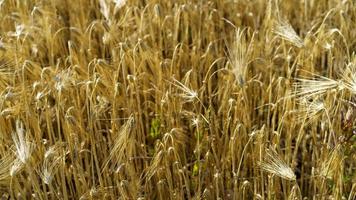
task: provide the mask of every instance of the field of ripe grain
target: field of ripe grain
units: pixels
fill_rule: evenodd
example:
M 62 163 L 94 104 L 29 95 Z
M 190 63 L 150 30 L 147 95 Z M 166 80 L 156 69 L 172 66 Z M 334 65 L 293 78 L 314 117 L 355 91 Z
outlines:
M 0 199 L 29 199 L 50 200 L 54 199 L 107 200 L 113 199 L 132 200 L 280 200 L 356 200 L 356 2 L 351 0 L 43 0 L 0 0 Z

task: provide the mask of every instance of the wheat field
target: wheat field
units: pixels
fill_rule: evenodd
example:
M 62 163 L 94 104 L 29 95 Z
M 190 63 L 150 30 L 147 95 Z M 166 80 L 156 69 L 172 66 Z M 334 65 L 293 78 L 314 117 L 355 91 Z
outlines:
M 71 0 L 0 0 L 0 199 L 75 199 L 196 200 L 200 199 L 243 200 L 285 199 L 290 200 L 356 200 L 356 2 L 352 0 Z

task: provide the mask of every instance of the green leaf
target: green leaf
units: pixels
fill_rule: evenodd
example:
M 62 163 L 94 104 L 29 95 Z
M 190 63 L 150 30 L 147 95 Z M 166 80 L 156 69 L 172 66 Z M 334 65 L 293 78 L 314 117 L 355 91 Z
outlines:
M 160 131 L 160 125 L 161 127 L 160 119 L 156 118 L 152 120 L 151 123 L 150 132 L 150 136 L 154 139 L 155 139 L 159 138 L 161 134 Z
M 199 171 L 199 166 L 198 162 L 194 162 L 196 163 L 194 164 L 192 173 L 194 177 L 195 176 L 198 175 Z

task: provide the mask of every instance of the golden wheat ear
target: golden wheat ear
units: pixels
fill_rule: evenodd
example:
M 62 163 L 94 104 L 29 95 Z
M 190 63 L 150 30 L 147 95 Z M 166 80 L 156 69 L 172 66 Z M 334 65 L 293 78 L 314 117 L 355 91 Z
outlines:
M 339 145 L 337 145 L 332 151 L 327 158 L 323 163 L 321 166 L 320 173 L 321 176 L 324 177 L 331 179 L 332 179 L 334 175 L 339 173 L 340 171 L 341 166 L 340 163 L 342 163 L 343 156 L 342 153 L 341 146 Z
M 108 157 L 102 167 L 102 171 L 109 167 L 110 169 L 110 164 L 118 169 L 125 164 L 124 162 L 132 157 L 135 145 L 135 141 L 133 137 L 132 136 L 132 128 L 134 124 L 134 117 L 132 114 L 125 123 L 120 129 L 116 137 L 115 137 L 113 146 L 110 151 L 110 153 Z
M 342 69 L 341 75 L 342 79 L 347 90 L 349 90 L 351 94 L 356 94 L 356 63 L 351 63 L 347 64 L 345 69 L 343 71 Z
M 198 94 L 195 90 L 191 89 L 190 88 L 174 78 L 173 77 L 173 82 L 170 83 L 173 85 L 177 88 L 182 92 L 180 95 L 186 102 L 193 102 L 195 100 L 199 100 L 198 95 Z
M 297 184 L 293 186 L 291 190 L 289 197 L 288 195 L 288 200 L 301 200 L 302 198 L 301 192 L 299 187 Z
M 114 13 L 115 15 L 118 11 L 119 10 L 123 7 L 124 7 L 127 2 L 126 0 L 113 0 L 113 1 L 115 5 L 114 9 Z
M 307 123 L 311 122 L 318 119 L 322 114 L 327 112 L 328 110 L 323 98 L 316 97 L 315 99 L 300 98 L 298 102 L 299 107 L 294 111 L 291 112 L 295 114 L 296 114 L 296 118 L 298 122 L 300 122 L 306 120 Z
M 57 172 L 62 165 L 65 158 L 66 151 L 65 150 L 62 143 L 57 143 L 52 146 L 48 148 L 44 155 L 44 160 L 42 164 L 41 168 L 39 172 L 39 175 L 45 184 L 49 185 L 52 181 L 56 172 Z
M 299 48 L 305 47 L 304 46 L 304 42 L 297 34 L 291 25 L 287 20 L 286 20 L 281 19 L 277 21 L 273 28 L 273 32 L 279 36 L 281 38 L 289 42 L 295 46 Z
M 249 42 L 245 39 L 247 34 L 247 30 L 245 29 L 242 30 L 238 28 L 236 29 L 234 41 L 231 47 L 228 48 L 227 52 L 227 56 L 229 60 L 229 62 L 231 66 L 231 70 L 235 77 L 235 82 L 240 85 L 243 85 L 246 80 L 247 71 L 248 65 L 251 59 L 251 56 L 253 47 L 254 39 L 254 34 Z
M 263 158 L 259 163 L 259 165 L 260 169 L 267 172 L 275 175 L 287 180 L 294 181 L 296 180 L 296 177 L 292 169 L 286 163 L 278 154 L 275 150 L 270 149 L 266 149 L 265 154 Z
M 23 127 L 23 125 L 20 121 L 16 121 L 16 130 L 17 131 L 13 132 L 12 137 L 14 144 L 16 157 L 24 164 L 26 163 L 31 156 L 32 151 L 34 146 L 33 145 L 30 141 L 28 135 L 25 135 L 25 131 Z
M 296 82 L 293 84 L 295 88 L 295 91 L 292 96 L 296 97 L 300 99 L 303 98 L 310 99 L 316 96 L 323 95 L 332 90 L 340 91 L 344 89 L 345 88 L 345 84 L 340 80 L 336 80 L 322 76 L 314 74 L 311 74 L 314 76 L 311 78 L 295 78 Z
M 11 173 L 11 169 L 14 165 L 15 162 L 16 164 L 16 158 L 13 154 L 12 152 L 8 152 L 1 158 L 0 163 L 0 182 L 6 182 L 13 174 Z

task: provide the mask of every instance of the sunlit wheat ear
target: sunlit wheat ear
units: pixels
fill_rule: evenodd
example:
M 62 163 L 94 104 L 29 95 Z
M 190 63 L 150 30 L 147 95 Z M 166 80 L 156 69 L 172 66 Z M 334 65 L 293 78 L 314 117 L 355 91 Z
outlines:
M 30 157 L 33 150 L 33 145 L 29 140 L 29 138 L 26 134 L 25 136 L 25 131 L 23 127 L 23 125 L 20 121 L 16 121 L 16 132 L 13 133 L 12 136 L 15 148 L 15 153 L 17 157 L 21 162 L 25 164 Z
M 320 169 L 320 175 L 323 177 L 330 178 L 330 180 L 333 176 L 333 175 L 337 174 L 338 171 L 341 167 L 342 159 L 341 146 L 339 145 L 337 145 L 329 155 L 326 160 L 322 163 L 322 165 Z
M 262 161 L 259 163 L 259 167 L 263 170 L 270 173 L 278 176 L 287 180 L 294 181 L 296 180 L 296 177 L 293 171 L 282 159 L 278 154 L 277 152 L 271 149 L 267 149 L 264 154 L 263 157 Z
M 13 32 L 9 32 L 8 35 L 12 37 L 14 37 L 18 39 L 22 36 L 23 36 L 28 34 L 28 29 L 27 31 L 28 27 L 24 24 L 16 24 L 15 29 L 15 31 Z
M 10 170 L 9 173 L 11 177 L 15 176 L 17 173 L 21 171 L 24 166 L 24 163 L 20 160 L 18 158 L 14 158 L 16 159 L 13 161 L 11 168 L 10 166 Z
M 296 115 L 297 113 L 297 119 L 298 121 L 302 121 L 306 118 L 308 122 L 312 121 L 318 118 L 323 112 L 327 111 L 326 106 L 323 100 L 319 98 L 311 99 L 301 98 L 298 103 L 299 105 L 299 107 L 295 113 Z
M 114 13 L 116 14 L 118 11 L 119 10 L 125 5 L 127 0 L 113 0 L 114 4 L 115 4 Z
M 200 122 L 201 122 L 198 117 L 194 117 L 193 119 L 192 117 L 191 124 L 193 127 L 199 127 Z
M 185 85 L 174 78 L 173 77 L 173 81 L 172 84 L 180 90 L 182 91 L 182 95 L 181 93 L 182 98 L 186 100 L 187 102 L 191 102 L 195 100 L 199 100 L 198 95 L 199 94 L 195 91 L 191 89 Z
M 304 46 L 304 42 L 303 41 L 297 34 L 293 28 L 289 23 L 288 21 L 284 20 L 280 20 L 274 25 L 273 30 L 273 32 L 283 39 L 290 42 L 294 45 L 299 48 L 301 48 Z
M 108 0 L 99 0 L 100 10 L 101 14 L 103 15 L 105 19 L 109 21 L 110 19 L 110 2 L 109 4 Z
M 295 89 L 296 87 L 294 94 L 292 95 L 298 98 L 305 98 L 310 99 L 314 97 L 314 96 L 326 94 L 329 91 L 334 90 L 339 91 L 344 89 L 345 87 L 343 82 L 342 81 L 338 81 L 325 77 L 317 75 L 314 75 L 314 78 L 310 79 L 298 78 L 294 80 L 298 81 L 294 83 Z
M 243 30 L 237 29 L 236 33 L 235 34 L 235 39 L 232 45 L 233 46 L 229 48 L 232 50 L 228 50 L 228 53 L 229 61 L 232 67 L 232 71 L 235 76 L 235 81 L 240 85 L 244 85 L 242 84 L 246 81 L 245 79 L 247 68 L 249 56 L 250 53 L 249 50 L 252 43 L 248 44 L 247 43 L 245 37 L 245 31 Z
M 48 148 L 49 149 L 45 152 L 44 157 L 47 158 L 52 156 L 56 156 L 58 157 L 60 155 L 64 156 L 64 155 L 68 153 L 65 148 L 65 143 L 61 142 L 58 142 L 56 143 Z
M 39 174 L 41 178 L 45 184 L 50 184 L 53 178 L 53 177 L 60 167 L 63 162 L 65 154 L 65 153 L 62 148 L 61 149 L 59 145 L 54 145 L 47 150 L 44 155 L 44 160 L 40 170 Z
M 342 74 L 342 79 L 345 84 L 345 86 L 352 94 L 356 94 L 356 64 L 351 63 L 347 65 L 345 70 L 343 70 L 341 76 Z
M 73 75 L 72 71 L 69 70 L 69 69 L 60 72 L 54 77 L 55 83 L 55 87 L 58 92 L 62 92 L 64 90 L 72 84 Z
M 59 168 L 60 168 L 61 162 L 63 159 L 63 157 L 56 157 L 58 158 L 45 159 L 41 169 L 40 176 L 44 183 L 46 184 L 50 184 L 53 178 L 53 177 Z
M 99 0 L 100 10 L 101 14 L 102 14 L 109 24 L 111 24 L 111 11 L 110 9 L 111 5 L 109 4 L 114 3 L 115 7 L 114 8 L 114 14 L 115 14 L 125 5 L 127 0 Z
M 121 128 L 117 134 L 116 138 L 114 140 L 114 144 L 110 152 L 109 156 L 103 166 L 102 169 L 103 170 L 108 167 L 109 163 L 111 163 L 111 166 L 118 167 L 122 165 L 122 164 L 133 156 L 133 154 L 135 146 L 135 139 L 132 135 L 132 128 L 134 124 L 134 118 L 132 114 Z

